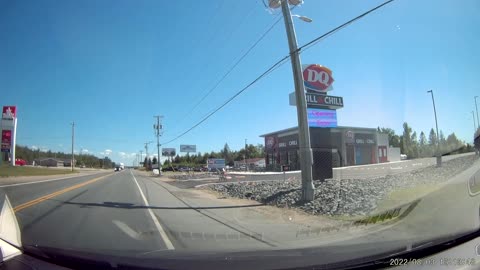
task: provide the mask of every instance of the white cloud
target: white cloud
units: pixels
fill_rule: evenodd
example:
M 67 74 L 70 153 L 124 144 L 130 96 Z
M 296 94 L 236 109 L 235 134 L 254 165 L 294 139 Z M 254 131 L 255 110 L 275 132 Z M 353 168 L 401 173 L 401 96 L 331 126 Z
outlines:
M 37 146 L 33 145 L 31 147 L 32 150 L 38 150 L 39 148 Z
M 127 154 L 124 152 L 119 152 L 119 154 L 122 158 L 126 156 Z
M 109 149 L 105 149 L 107 150 L 104 150 L 104 154 L 108 156 L 109 155 L 113 152 L 113 151 Z
M 89 152 L 88 149 L 84 149 L 83 148 L 82 153 L 88 153 Z
M 102 156 L 105 156 L 105 152 L 100 152 L 98 153 Z
M 137 153 L 130 153 L 130 155 L 128 156 L 132 157 L 136 157 Z

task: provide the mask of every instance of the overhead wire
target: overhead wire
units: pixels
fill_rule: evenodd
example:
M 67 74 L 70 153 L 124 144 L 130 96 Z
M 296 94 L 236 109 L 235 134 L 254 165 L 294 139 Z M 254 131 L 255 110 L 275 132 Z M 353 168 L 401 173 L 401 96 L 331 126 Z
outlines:
M 323 39 L 331 35 L 354 22 L 381 8 L 388 4 L 396 0 L 389 0 L 371 9 L 352 19 L 346 22 L 318 37 L 314 39 L 299 47 L 298 46 L 297 52 L 304 51 L 308 49 L 319 42 Z
M 278 22 L 282 19 L 281 16 L 276 16 L 279 17 L 252 45 L 248 48 L 246 52 L 241 55 L 241 56 L 227 71 L 215 84 L 212 88 L 210 88 L 206 94 L 190 109 L 180 121 L 182 121 L 196 109 L 214 90 L 225 80 L 228 76 L 245 58 L 265 37 L 274 27 Z
M 172 142 L 178 139 L 186 134 L 204 122 L 213 115 L 232 101 L 238 96 L 257 82 L 262 78 L 268 74 L 273 69 L 279 65 L 285 60 L 289 58 L 291 56 L 285 56 L 285 57 L 278 61 L 273 65 L 254 80 L 231 97 L 220 106 L 206 116 L 200 121 L 179 135 L 172 139 L 164 143 L 164 145 Z
M 182 133 L 164 143 L 164 145 L 172 142 L 182 137 L 201 124 L 232 101 L 241 94 L 264 77 L 268 75 L 280 67 L 287 62 L 286 60 L 290 58 L 291 54 L 288 54 L 279 60 L 271 66 L 264 72 L 250 83 L 243 88 L 217 108 L 209 113 L 198 122 L 194 125 Z M 371 9 L 331 30 L 314 39 L 299 47 L 296 52 L 304 51 L 311 47 L 315 45 L 321 40 L 354 22 L 364 17 L 374 11 L 394 1 L 395 0 L 389 0 Z

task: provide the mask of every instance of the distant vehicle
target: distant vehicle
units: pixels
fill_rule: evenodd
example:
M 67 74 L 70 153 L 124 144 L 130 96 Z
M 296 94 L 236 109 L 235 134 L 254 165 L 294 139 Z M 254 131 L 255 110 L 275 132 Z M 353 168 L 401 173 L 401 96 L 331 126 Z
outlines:
M 400 157 L 401 160 L 406 160 L 408 158 L 406 154 L 401 154 Z
M 114 171 L 116 172 L 117 171 L 121 171 L 120 167 L 115 167 Z
M 25 166 L 27 163 L 25 160 L 17 158 L 16 160 L 15 158 L 15 165 L 18 166 Z
M 120 169 L 123 170 L 125 169 L 124 163 L 120 163 L 119 166 L 120 164 Z

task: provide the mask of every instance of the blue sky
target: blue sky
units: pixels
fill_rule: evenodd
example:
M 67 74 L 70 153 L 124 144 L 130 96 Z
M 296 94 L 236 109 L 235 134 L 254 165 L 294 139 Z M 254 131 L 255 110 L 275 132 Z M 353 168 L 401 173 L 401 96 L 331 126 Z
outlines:
M 76 121 L 76 151 L 83 149 L 100 157 L 107 152 L 112 159 L 130 164 L 145 142 L 155 140 L 153 131 L 154 115 L 163 114 L 164 133 L 161 140 L 166 141 L 183 132 L 251 81 L 288 52 L 284 23 L 280 21 L 208 98 L 191 113 L 187 113 L 241 55 L 278 17 L 278 11 L 268 12 L 260 0 L 240 1 L 167 1 L 161 0 L 144 1 L 101 0 L 69 1 L 0 0 L 0 105 L 18 105 L 18 144 L 60 151 L 70 151 L 70 122 Z M 427 1 L 398 0 L 338 32 L 302 53 L 302 64 L 317 63 L 331 68 L 335 79 L 333 95 L 344 97 L 345 107 L 338 111 L 338 124 L 344 126 L 375 127 L 390 127 L 401 134 L 403 121 L 407 121 L 417 133 L 428 131 L 435 125 L 429 89 L 434 89 L 440 129 L 447 135 L 454 131 L 459 138 L 468 142 L 472 140 L 473 126 L 471 111 L 475 109 L 473 96 L 479 95 L 480 49 L 480 3 L 475 0 L 449 1 Z M 165 146 L 178 148 L 180 144 L 196 144 L 199 152 L 218 150 L 227 142 L 232 149 L 242 148 L 245 138 L 250 143 L 263 143 L 259 135 L 296 125 L 296 109 L 288 104 L 288 94 L 294 90 L 289 61 L 260 81 L 204 123 L 183 137 Z M 300 46 L 383 1 L 307 1 L 292 12 L 313 18 L 312 24 L 294 20 Z

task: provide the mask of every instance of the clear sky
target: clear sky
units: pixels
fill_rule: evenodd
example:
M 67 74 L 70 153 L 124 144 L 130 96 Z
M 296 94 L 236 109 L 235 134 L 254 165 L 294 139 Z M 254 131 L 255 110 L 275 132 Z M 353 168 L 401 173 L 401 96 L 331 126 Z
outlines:
M 272 30 L 210 95 L 188 115 L 190 110 L 227 70 L 279 17 L 279 11 L 269 12 L 260 0 L 229 1 L 103 0 L 63 1 L 49 0 L 0 0 L 0 105 L 18 105 L 18 144 L 56 151 L 70 151 L 71 121 L 76 123 L 76 152 L 82 149 L 98 156 L 108 155 L 115 161 L 131 164 L 136 153 L 144 149 L 144 142 L 155 140 L 153 129 L 154 115 L 163 115 L 164 132 L 161 141 L 168 141 L 188 128 L 254 79 L 280 58 L 289 54 L 283 19 Z M 373 127 L 390 127 L 401 134 L 403 121 L 407 121 L 417 133 L 429 131 L 435 124 L 429 88 L 434 90 L 440 129 L 447 135 L 454 131 L 460 139 L 471 142 L 474 129 L 471 111 L 475 110 L 474 95 L 480 95 L 479 77 L 480 71 L 480 2 L 476 0 L 397 0 L 392 3 L 329 37 L 301 54 L 301 62 L 323 64 L 332 70 L 335 80 L 331 94 L 344 97 L 345 108 L 338 110 L 338 124 L 344 126 Z M 227 142 L 232 149 L 241 149 L 246 138 L 249 143 L 263 143 L 261 134 L 296 126 L 296 109 L 288 104 L 288 94 L 293 91 L 291 64 L 287 62 L 241 95 L 204 123 L 183 137 L 165 146 L 179 148 L 179 144 L 196 144 L 199 152 L 218 150 Z M 294 9 L 293 13 L 310 17 L 314 22 L 306 23 L 294 18 L 298 41 L 301 45 L 382 2 L 350 0 L 338 1 L 306 0 L 303 6 Z M 153 152 L 154 144 L 150 144 L 149 153 Z

